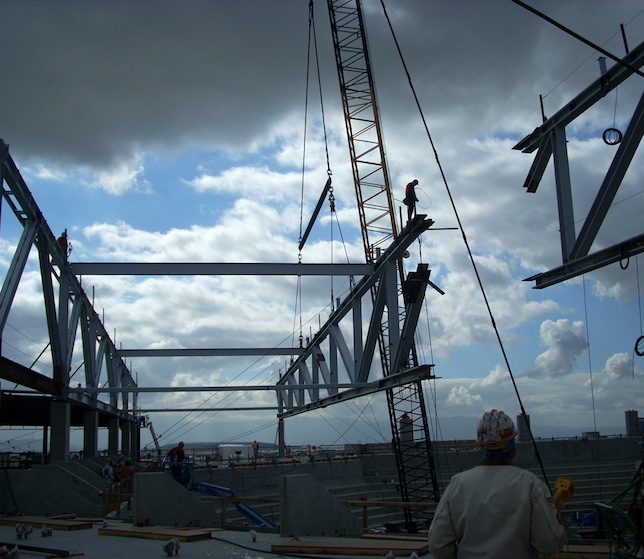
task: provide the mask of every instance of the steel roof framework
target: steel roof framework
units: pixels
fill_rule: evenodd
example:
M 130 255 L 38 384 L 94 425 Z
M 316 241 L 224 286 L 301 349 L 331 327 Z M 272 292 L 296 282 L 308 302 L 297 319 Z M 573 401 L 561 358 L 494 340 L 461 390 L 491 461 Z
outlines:
M 562 257 L 562 266 L 530 277 L 525 281 L 535 281 L 535 288 L 543 288 L 632 256 L 644 251 L 644 233 L 589 254 L 592 245 L 638 148 L 644 133 L 644 93 L 635 109 L 632 117 L 580 231 L 576 234 L 572 198 L 572 187 L 566 143 L 566 127 L 631 75 L 644 64 L 644 42 L 622 59 L 622 63 L 616 64 L 555 114 L 513 147 L 525 153 L 537 152 L 524 185 L 528 193 L 535 193 L 552 156 L 554 166 L 558 208 Z
M 47 377 L 3 357 L 0 377 L 58 398 L 75 400 L 106 412 L 127 416 L 128 411 L 136 407 L 136 394 L 131 400 L 128 392 L 115 392 L 111 394 L 109 404 L 85 399 L 81 396 L 69 394 L 68 388 L 77 335 L 81 338 L 86 386 L 97 387 L 102 377 L 106 376 L 106 384 L 114 388 L 135 386 L 134 380 L 105 329 L 78 279 L 74 275 L 65 253 L 50 229 L 10 154 L 6 143 L 0 139 L 0 157 L 2 200 L 11 209 L 23 228 L 22 234 L 0 291 L 0 336 L 4 330 L 19 284 L 33 245 L 37 248 L 52 364 L 52 377 Z
M 79 424 L 78 411 L 83 408 L 91 409 L 132 422 L 138 421 L 137 399 L 140 392 L 167 391 L 170 387 L 144 388 L 137 386 L 125 362 L 126 357 L 134 357 L 287 355 L 297 366 L 283 376 L 277 386 L 263 387 L 276 391 L 278 409 L 282 418 L 317 407 L 420 381 L 431 376 L 431 365 L 408 369 L 386 378 L 375 378 L 372 370 L 373 350 L 383 315 L 391 316 L 389 349 L 399 372 L 408 357 L 426 286 L 431 284 L 426 266 L 409 275 L 407 288 L 408 319 L 399 325 L 399 292 L 397 263 L 405 251 L 433 222 L 418 215 L 375 262 L 364 264 L 176 263 L 71 263 L 47 224 L 11 156 L 6 143 L 0 140 L 2 200 L 11 209 L 24 229 L 0 291 L 0 335 L 4 329 L 32 247 L 37 248 L 52 366 L 50 377 L 0 355 L 0 377 L 28 389 L 1 393 L 4 401 L 15 411 L 29 400 L 29 407 L 43 402 L 42 394 L 50 397 L 38 414 L 38 425 L 53 425 L 44 410 L 48 402 L 59 401 L 74 404 L 72 425 Z M 78 279 L 82 275 L 362 275 L 361 279 L 307 347 L 236 348 L 116 349 Z M 80 346 L 85 377 L 85 387 L 70 387 L 72 363 Z M 363 298 L 376 288 L 378 295 L 374 303 L 368 296 L 364 306 L 371 305 L 371 316 L 363 333 Z M 190 387 L 203 392 L 220 390 L 224 387 Z M 347 315 L 352 322 L 347 338 L 343 321 Z M 109 404 L 98 400 L 100 394 L 108 395 Z

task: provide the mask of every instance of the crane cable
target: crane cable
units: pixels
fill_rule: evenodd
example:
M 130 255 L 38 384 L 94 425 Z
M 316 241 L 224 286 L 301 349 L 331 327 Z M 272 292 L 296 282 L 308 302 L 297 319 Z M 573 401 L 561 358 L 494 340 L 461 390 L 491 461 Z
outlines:
M 314 5 L 313 0 L 309 0 L 309 30 L 306 85 L 307 95 L 305 106 L 308 113 L 308 96 L 310 71 L 311 51 L 311 46 L 313 46 L 317 76 L 318 92 L 320 103 L 320 112 L 324 142 L 327 169 L 326 170 L 329 180 L 328 199 L 331 216 L 331 264 L 334 260 L 334 249 L 333 226 L 334 217 L 337 225 L 347 262 L 349 262 L 349 259 L 344 238 L 337 215 L 333 187 L 330 181 L 332 174 L 329 151 L 325 112 L 323 99 L 322 84 L 320 69 L 319 51 L 318 47 L 314 14 Z M 301 202 L 300 225 L 300 244 L 302 241 L 302 212 L 304 196 L 303 181 L 305 165 L 303 159 L 302 168 L 302 185 Z M 334 277 L 331 275 L 331 308 L 333 311 L 335 307 L 334 292 Z M 353 277 L 350 277 L 350 284 L 353 285 Z M 305 129 L 305 143 L 306 141 L 306 127 Z
M 319 58 L 316 34 L 314 20 L 314 15 L 313 0 L 309 0 L 309 17 L 310 27 L 313 31 L 313 38 L 317 73 L 319 94 L 321 110 L 321 115 L 324 139 L 326 157 L 327 169 L 327 173 L 330 177 L 331 173 L 330 162 L 325 116 L 322 91 Z
M 317 42 L 315 38 L 315 34 L 313 2 L 310 0 L 309 9 L 307 56 L 305 88 L 303 146 L 301 170 L 300 214 L 299 224 L 298 255 L 298 263 L 302 262 L 303 219 L 304 201 L 304 192 L 306 161 L 306 154 L 308 130 L 309 85 L 311 70 L 311 45 L 313 41 L 317 61 Z M 297 317 L 299 316 L 299 347 L 303 347 L 302 314 L 301 298 L 302 292 L 302 276 L 298 275 L 297 280 L 296 295 L 296 299 L 294 307 L 293 336 L 295 335 Z M 327 169 L 329 159 L 327 149 Z
M 544 465 L 530 426 L 528 419 L 508 357 L 487 296 L 462 223 L 435 145 L 426 120 L 406 63 L 385 6 L 384 0 L 380 0 L 382 8 L 390 30 L 414 99 L 422 120 L 424 128 L 434 155 L 435 160 L 448 196 L 464 242 L 471 263 L 494 331 L 519 404 L 521 414 L 525 420 L 524 424 L 529 434 L 542 475 L 546 484 L 550 487 Z
M 309 0 L 309 29 L 312 33 L 317 75 L 322 125 L 324 141 L 327 169 L 327 174 L 330 178 L 332 174 L 330 163 L 324 106 L 323 100 L 322 85 L 316 30 L 314 18 L 314 5 L 313 0 Z M 331 216 L 335 215 L 335 200 L 332 183 L 329 188 L 328 198 Z M 331 275 L 331 311 L 335 310 L 334 295 L 334 277 Z M 331 241 L 330 239 L 331 259 L 331 264 L 333 264 L 333 219 L 331 219 L 330 229 Z M 308 83 L 308 67 L 307 69 L 307 85 Z

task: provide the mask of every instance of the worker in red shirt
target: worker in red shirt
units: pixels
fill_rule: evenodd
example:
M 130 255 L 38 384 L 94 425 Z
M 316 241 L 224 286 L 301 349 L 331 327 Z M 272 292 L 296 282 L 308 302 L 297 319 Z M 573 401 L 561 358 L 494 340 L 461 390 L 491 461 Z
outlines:
M 119 463 L 120 471 L 120 479 L 128 479 L 134 476 L 135 470 L 131 460 L 127 460 L 122 458 Z
M 185 459 L 185 453 L 183 449 L 185 443 L 179 442 L 178 446 L 171 449 L 168 453 L 168 459 L 170 463 L 170 467 L 173 477 L 178 481 L 182 482 L 182 472 L 183 462 Z
M 121 458 L 119 462 L 119 475 L 121 481 L 130 480 L 126 482 L 129 489 L 133 488 L 132 487 L 132 482 L 135 471 L 131 460 L 123 458 Z

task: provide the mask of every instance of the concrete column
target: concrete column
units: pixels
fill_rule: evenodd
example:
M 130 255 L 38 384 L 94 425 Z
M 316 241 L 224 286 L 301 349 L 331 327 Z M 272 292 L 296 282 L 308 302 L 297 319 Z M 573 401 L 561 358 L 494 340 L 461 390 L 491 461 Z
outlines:
M 50 453 L 50 460 L 52 463 L 57 462 L 67 462 L 69 459 L 71 406 L 68 402 L 54 400 L 51 404 L 50 409 L 51 434 Z
M 98 452 L 98 430 L 99 416 L 97 410 L 86 410 L 84 413 L 84 433 L 83 456 L 85 458 L 95 457 Z
M 531 442 L 530 431 L 530 416 L 521 414 L 517 416 L 517 422 L 518 440 L 524 442 Z
M 130 456 L 131 448 L 131 422 L 126 420 L 120 421 L 121 433 L 121 454 L 128 456 Z
M 140 457 L 141 439 L 141 426 L 139 422 L 132 422 L 132 440 L 131 451 L 130 456 L 137 461 Z
M 278 424 L 278 457 L 285 457 L 285 442 L 284 423 L 284 419 L 279 417 Z
M 43 464 L 49 463 L 47 458 L 49 451 L 49 428 L 46 424 L 43 428 L 42 452 L 43 458 Z
M 117 456 L 119 453 L 119 421 L 118 417 L 110 416 L 108 422 L 108 455 L 111 457 Z
M 625 416 L 626 432 L 627 436 L 637 436 L 640 434 L 639 415 L 637 410 L 625 410 Z

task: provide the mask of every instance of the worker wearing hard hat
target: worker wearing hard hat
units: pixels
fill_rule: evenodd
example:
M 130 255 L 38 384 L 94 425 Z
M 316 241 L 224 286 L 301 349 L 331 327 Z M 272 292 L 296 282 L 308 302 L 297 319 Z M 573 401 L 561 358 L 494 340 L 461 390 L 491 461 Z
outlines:
M 547 486 L 531 472 L 514 466 L 516 430 L 511 419 L 503 411 L 491 410 L 483 415 L 477 428 L 477 440 L 484 452 L 484 458 L 479 466 L 455 475 L 441 498 L 428 533 L 429 549 L 435 559 L 481 559 L 492 558 L 533 559 L 540 554 L 548 556 L 557 554 L 561 550 L 564 540 L 564 528 L 559 519 Z

